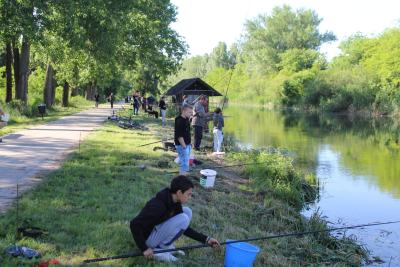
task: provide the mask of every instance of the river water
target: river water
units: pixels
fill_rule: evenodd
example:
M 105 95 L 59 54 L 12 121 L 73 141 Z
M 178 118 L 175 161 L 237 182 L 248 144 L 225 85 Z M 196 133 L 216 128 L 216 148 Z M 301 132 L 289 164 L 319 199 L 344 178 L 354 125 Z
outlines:
M 333 226 L 351 225 L 400 220 L 400 121 L 395 121 L 385 118 L 375 120 L 355 117 L 326 115 L 321 116 L 262 110 L 256 108 L 228 107 L 223 111 L 226 117 L 224 133 L 226 137 L 234 138 L 239 146 L 256 148 L 265 147 L 279 147 L 290 151 L 299 167 L 315 173 L 320 183 L 320 197 L 303 212 L 304 216 L 309 216 L 318 209 Z M 374 263 L 373 266 L 400 266 L 400 224 L 392 224 L 347 231 L 345 235 L 352 235 L 371 252 L 371 256 L 378 256 L 384 263 Z

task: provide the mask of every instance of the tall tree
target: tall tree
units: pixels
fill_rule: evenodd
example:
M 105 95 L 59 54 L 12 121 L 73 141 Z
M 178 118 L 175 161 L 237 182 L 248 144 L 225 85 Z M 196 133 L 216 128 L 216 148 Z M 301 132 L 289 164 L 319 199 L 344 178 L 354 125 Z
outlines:
M 280 54 L 291 49 L 307 49 L 318 50 L 321 44 L 337 39 L 331 32 L 320 33 L 318 27 L 322 20 L 318 16 L 314 11 L 310 10 L 301 9 L 294 11 L 289 6 L 285 5 L 281 7 L 274 8 L 271 15 L 261 15 L 255 19 L 246 23 L 246 32 L 244 46 L 244 53 L 249 63 L 258 65 L 262 69 L 268 71 L 273 71 L 277 69 L 280 62 Z
M 51 63 L 48 63 L 46 73 L 46 77 L 44 89 L 44 102 L 48 108 L 52 106 L 53 105 L 53 101 L 54 81 L 54 70 Z
M 10 42 L 7 42 L 6 45 L 6 98 L 5 100 L 8 104 L 8 102 L 12 101 L 12 57 L 12 47 Z
M 231 69 L 234 65 L 234 61 L 232 56 L 228 50 L 227 47 L 226 43 L 222 42 L 219 42 L 217 46 L 215 47 L 210 55 L 209 64 L 209 68 L 210 70 L 214 68 L 219 67 L 226 69 Z
M 20 89 L 19 90 L 19 85 L 20 67 L 20 58 L 19 49 L 16 42 L 14 40 L 12 44 L 13 52 L 13 62 L 14 78 L 15 96 L 16 99 L 21 99 L 22 95 L 22 93 Z
M 26 37 L 23 37 L 21 52 L 20 64 L 19 71 L 19 75 L 18 88 L 20 95 L 20 99 L 25 102 L 27 102 L 28 90 L 28 82 L 30 71 L 29 66 L 30 48 L 30 44 Z

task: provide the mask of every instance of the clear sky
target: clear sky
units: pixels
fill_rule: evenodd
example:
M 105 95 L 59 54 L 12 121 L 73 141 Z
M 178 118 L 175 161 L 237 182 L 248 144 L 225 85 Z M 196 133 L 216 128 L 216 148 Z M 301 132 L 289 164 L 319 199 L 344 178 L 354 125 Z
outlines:
M 331 31 L 337 36 L 338 41 L 322 46 L 321 51 L 331 58 L 339 53 L 337 47 L 340 42 L 355 33 L 360 32 L 369 36 L 377 35 L 387 28 L 400 26 L 400 0 L 295 0 L 171 0 L 178 8 L 177 22 L 173 24 L 173 28 L 185 39 L 189 46 L 191 55 L 200 55 L 211 52 L 220 40 L 226 42 L 228 47 L 240 37 L 244 29 L 244 23 L 260 14 L 271 14 L 273 7 L 288 4 L 294 9 L 303 8 L 311 9 L 317 12 L 318 16 L 323 19 L 320 25 L 320 32 Z

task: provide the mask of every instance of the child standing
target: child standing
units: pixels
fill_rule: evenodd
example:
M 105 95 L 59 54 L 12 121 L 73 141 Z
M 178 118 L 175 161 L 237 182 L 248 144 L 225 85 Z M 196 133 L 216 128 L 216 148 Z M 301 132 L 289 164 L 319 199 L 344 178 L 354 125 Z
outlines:
M 221 148 L 223 140 L 223 134 L 222 129 L 224 126 L 224 120 L 221 108 L 219 108 L 219 107 L 215 109 L 213 117 L 213 121 L 214 129 L 213 127 L 214 143 L 214 152 L 221 152 Z

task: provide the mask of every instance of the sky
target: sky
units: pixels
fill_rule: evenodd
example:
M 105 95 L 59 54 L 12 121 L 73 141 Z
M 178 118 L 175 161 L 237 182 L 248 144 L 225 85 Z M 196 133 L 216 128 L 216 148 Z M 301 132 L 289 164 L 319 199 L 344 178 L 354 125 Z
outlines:
M 391 27 L 400 26 L 400 0 L 307 0 L 185 0 L 170 0 L 178 9 L 177 22 L 171 25 L 186 41 L 189 46 L 189 52 L 191 56 L 211 53 L 213 48 L 221 41 L 227 43 L 228 47 L 240 38 L 244 31 L 244 25 L 246 21 L 254 18 L 260 14 L 271 14 L 273 8 L 286 4 L 295 9 L 303 8 L 315 10 L 319 17 L 323 19 L 320 25 L 320 32 L 331 31 L 337 36 L 338 41 L 323 45 L 320 50 L 330 59 L 339 54 L 338 44 L 355 33 L 362 33 L 368 36 L 377 36 L 386 29 Z

